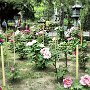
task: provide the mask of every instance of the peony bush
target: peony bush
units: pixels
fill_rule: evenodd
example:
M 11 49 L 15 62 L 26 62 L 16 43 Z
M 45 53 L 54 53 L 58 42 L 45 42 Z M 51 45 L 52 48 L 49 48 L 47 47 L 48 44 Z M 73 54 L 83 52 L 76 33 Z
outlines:
M 27 42 L 26 45 L 26 50 L 28 53 L 28 57 L 31 61 L 35 63 L 36 67 L 43 69 L 46 68 L 47 64 L 50 62 L 51 54 L 50 49 L 46 47 L 41 43 L 37 42 L 39 41 L 33 40 L 31 42 Z

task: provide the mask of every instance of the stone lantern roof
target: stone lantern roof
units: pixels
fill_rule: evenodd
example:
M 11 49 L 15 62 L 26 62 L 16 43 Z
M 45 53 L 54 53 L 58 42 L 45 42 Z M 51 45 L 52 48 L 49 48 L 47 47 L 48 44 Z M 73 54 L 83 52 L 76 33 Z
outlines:
M 76 5 L 72 6 L 72 9 L 81 9 L 82 7 L 82 6 L 78 4 L 74 4 Z

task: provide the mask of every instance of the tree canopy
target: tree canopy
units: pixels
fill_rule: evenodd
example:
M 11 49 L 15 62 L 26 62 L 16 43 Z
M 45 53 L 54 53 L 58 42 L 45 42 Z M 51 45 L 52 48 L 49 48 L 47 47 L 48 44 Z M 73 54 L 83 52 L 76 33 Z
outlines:
M 9 19 L 13 19 L 14 16 L 18 14 L 18 12 L 20 12 L 21 11 L 23 15 L 23 18 L 27 19 L 31 19 L 34 20 L 36 16 L 37 19 L 40 19 L 41 17 L 45 17 L 49 20 L 51 19 L 54 13 L 54 9 L 57 8 L 58 12 L 59 12 L 62 7 L 62 5 L 65 13 L 66 16 L 67 14 L 68 25 L 68 27 L 71 21 L 71 18 L 72 10 L 71 10 L 73 5 L 75 4 L 76 0 L 0 0 L 0 17 L 1 21 L 4 19 L 8 20 Z M 81 5 L 85 8 L 90 7 L 90 0 L 78 0 L 80 4 L 83 4 Z M 82 18 L 84 18 L 80 20 L 83 20 L 83 24 L 85 20 L 83 19 L 88 16 L 86 14 L 89 14 L 87 13 L 83 14 L 85 13 L 83 11 Z
M 22 11 L 23 13 L 23 15 L 24 17 L 34 19 L 35 18 L 34 15 L 34 9 L 32 8 L 34 8 L 31 3 L 28 2 L 27 4 L 27 1 L 29 0 L 2 0 L 4 1 L 0 0 L 0 16 L 1 20 L 5 19 L 8 20 L 9 19 L 13 19 L 14 16 L 18 14 L 18 12 Z M 25 2 L 25 1 L 26 1 L 26 2 Z

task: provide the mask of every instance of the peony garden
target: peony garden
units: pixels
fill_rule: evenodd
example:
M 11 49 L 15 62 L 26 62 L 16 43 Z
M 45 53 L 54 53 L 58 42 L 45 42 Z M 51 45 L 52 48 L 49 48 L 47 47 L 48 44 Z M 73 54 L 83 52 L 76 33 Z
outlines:
M 70 2 L 67 0 L 63 1 L 63 0 L 30 0 L 22 0 L 18 1 L 14 0 L 4 0 L 2 1 L 0 0 L 0 90 L 90 90 L 90 24 L 90 12 L 89 14 L 90 8 L 90 1 L 88 0 L 70 0 Z

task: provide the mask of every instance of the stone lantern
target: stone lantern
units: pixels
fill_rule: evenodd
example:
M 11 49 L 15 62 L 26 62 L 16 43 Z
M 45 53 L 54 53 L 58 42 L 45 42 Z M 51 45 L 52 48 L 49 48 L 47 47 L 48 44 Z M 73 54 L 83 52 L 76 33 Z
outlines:
M 78 4 L 78 2 L 76 2 L 76 3 L 73 7 L 72 5 L 72 16 L 71 17 L 73 18 L 74 22 L 74 26 L 78 26 L 78 22 L 80 15 L 80 9 L 82 9 L 82 6 Z

